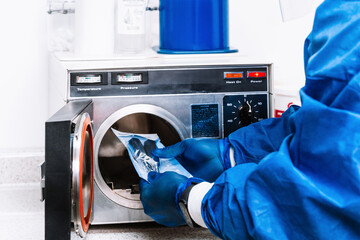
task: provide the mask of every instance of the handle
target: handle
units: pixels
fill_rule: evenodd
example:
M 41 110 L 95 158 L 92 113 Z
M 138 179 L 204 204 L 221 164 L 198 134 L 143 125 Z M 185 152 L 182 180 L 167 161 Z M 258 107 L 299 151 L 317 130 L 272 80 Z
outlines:
M 51 15 L 51 14 L 55 13 L 62 14 L 71 14 L 75 13 L 75 7 L 73 7 L 73 2 L 68 3 L 69 6 L 67 7 L 65 7 L 65 2 L 62 3 L 61 7 L 59 7 L 60 3 L 54 3 L 50 2 L 49 4 L 49 8 L 47 12 L 47 13 Z M 54 6 L 55 4 L 55 8 Z
M 154 6 L 150 7 L 149 5 L 150 5 L 151 0 L 147 0 L 146 3 L 146 11 L 158 11 L 159 10 L 159 6 Z M 159 4 L 155 4 L 153 5 L 157 5 Z
M 44 161 L 40 164 L 39 168 L 40 167 L 41 176 L 40 180 L 40 184 L 41 192 L 40 200 L 42 203 L 45 199 L 45 161 Z
M 158 11 L 159 9 L 159 7 L 146 7 L 146 11 Z

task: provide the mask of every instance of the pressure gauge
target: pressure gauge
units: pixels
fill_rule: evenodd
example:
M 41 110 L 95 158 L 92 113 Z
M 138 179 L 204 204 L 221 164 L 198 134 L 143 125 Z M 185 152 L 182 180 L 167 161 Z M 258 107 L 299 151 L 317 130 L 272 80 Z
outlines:
M 117 82 L 120 83 L 135 83 L 142 82 L 142 74 L 140 73 L 122 73 L 117 75 Z

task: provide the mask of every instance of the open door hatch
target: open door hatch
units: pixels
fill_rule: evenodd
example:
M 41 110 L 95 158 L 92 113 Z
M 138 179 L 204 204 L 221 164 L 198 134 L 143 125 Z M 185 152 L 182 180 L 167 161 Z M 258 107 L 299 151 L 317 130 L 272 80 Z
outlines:
M 94 187 L 94 154 L 93 133 L 91 119 L 93 115 L 93 105 L 91 100 L 79 100 L 69 102 L 49 119 L 46 121 L 45 165 L 45 240 L 71 240 L 72 221 L 76 232 L 79 236 L 84 237 L 89 228 L 93 203 Z

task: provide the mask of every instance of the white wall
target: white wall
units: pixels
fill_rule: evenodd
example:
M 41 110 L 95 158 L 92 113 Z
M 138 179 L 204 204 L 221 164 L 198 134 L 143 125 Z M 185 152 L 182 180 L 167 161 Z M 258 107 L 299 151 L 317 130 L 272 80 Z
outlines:
M 1 87 L 0 102 L 0 153 L 43 151 L 44 147 L 44 123 L 48 116 L 47 109 L 47 39 L 46 31 L 47 11 L 46 0 L 34 1 L 20 0 L 18 1 L 7 1 L 2 4 L 2 12 L 0 16 L 0 28 L 2 32 L 0 40 Z M 302 85 L 304 80 L 303 69 L 303 43 L 312 26 L 313 14 L 308 15 L 300 19 L 286 23 L 282 23 L 278 0 L 230 0 L 230 42 L 233 47 L 238 48 L 240 53 L 251 56 L 265 57 L 273 60 L 275 68 L 275 77 L 276 83 L 285 83 L 297 88 Z
M 274 64 L 274 75 L 275 85 L 288 85 L 288 87 L 298 89 L 304 84 L 303 47 L 304 41 L 311 30 L 314 16 L 314 11 L 309 12 L 306 16 L 287 22 L 282 22 L 281 14 L 278 0 L 229 0 L 230 10 L 230 44 L 239 49 L 239 52 L 245 55 L 269 58 Z
M 47 55 L 46 32 L 46 0 L 35 1 L 21 0 L 16 1 L 7 1 L 3 2 L 1 7 L 0 22 L 1 35 L 0 42 L 0 70 L 1 77 L 0 112 L 0 153 L 10 153 L 20 151 L 38 151 L 43 149 L 44 143 L 44 122 L 47 116 L 47 84 L 46 80 L 47 76 Z

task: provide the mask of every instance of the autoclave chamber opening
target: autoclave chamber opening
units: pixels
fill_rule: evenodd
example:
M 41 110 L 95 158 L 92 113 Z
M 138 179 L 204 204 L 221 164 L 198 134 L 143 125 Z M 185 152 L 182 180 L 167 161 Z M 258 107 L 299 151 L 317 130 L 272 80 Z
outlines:
M 101 141 L 98 154 L 98 162 L 101 175 L 103 179 L 111 190 L 117 194 L 128 199 L 137 200 L 139 199 L 139 182 L 140 180 L 131 161 L 126 148 L 110 129 L 113 128 L 119 131 L 124 132 L 142 134 L 157 133 L 164 146 L 169 146 L 181 141 L 181 139 L 178 133 L 170 123 L 162 118 L 152 114 L 146 113 L 134 113 L 121 118 L 114 123 L 107 131 Z

